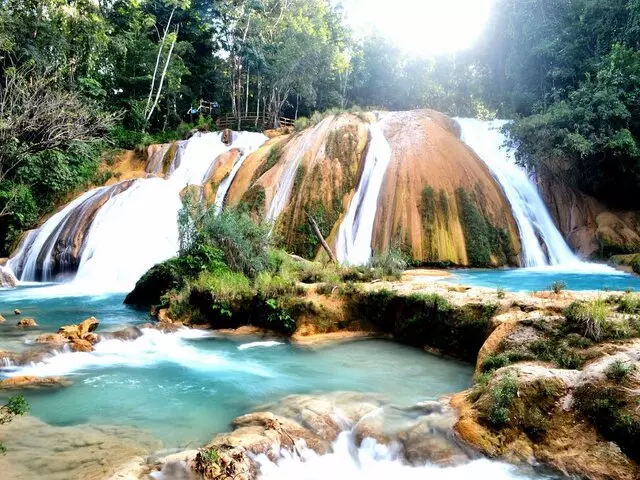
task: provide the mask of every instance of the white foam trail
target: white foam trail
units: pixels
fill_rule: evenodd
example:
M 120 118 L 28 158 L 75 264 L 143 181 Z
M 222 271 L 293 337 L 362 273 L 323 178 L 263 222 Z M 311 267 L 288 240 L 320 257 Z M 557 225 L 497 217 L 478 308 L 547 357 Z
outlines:
M 237 347 L 240 351 L 256 348 L 267 348 L 283 344 L 283 342 L 273 341 L 261 341 L 257 342 L 252 342 L 243 344 Z
M 222 181 L 218 187 L 214 203 L 217 215 L 221 213 L 223 208 L 227 193 L 234 179 L 245 160 L 269 139 L 263 133 L 255 133 L 245 132 L 239 136 L 233 131 L 232 138 L 234 139 L 233 148 L 240 148 L 240 155 L 234 164 L 230 172 Z
M 225 358 L 219 354 L 202 349 L 185 341 L 210 336 L 209 332 L 189 329 L 185 328 L 175 333 L 164 333 L 154 329 L 142 329 L 143 335 L 131 341 L 111 339 L 97 343 L 93 352 L 60 352 L 40 362 L 5 372 L 9 376 L 36 376 L 40 377 L 63 376 L 90 370 L 118 367 L 147 367 L 162 363 L 173 363 L 189 369 L 205 372 L 216 371 L 237 371 L 263 377 L 272 377 L 271 373 L 262 366 L 246 362 L 235 362 Z
M 513 152 L 504 146 L 506 138 L 501 129 L 509 122 L 504 120 L 486 121 L 474 119 L 456 118 L 462 129 L 462 140 L 473 149 L 486 164 L 502 188 L 511 206 L 513 215 L 519 228 L 524 266 L 535 267 L 550 265 L 580 265 L 580 261 L 573 253 L 556 227 L 535 185 L 528 176 L 526 171 L 515 163 Z
M 457 466 L 443 467 L 431 464 L 415 467 L 406 464 L 400 459 L 398 447 L 381 445 L 369 438 L 365 439 L 359 448 L 353 443 L 351 432 L 342 432 L 334 443 L 332 452 L 321 456 L 307 448 L 298 448 L 298 454 L 282 451 L 279 459 L 274 463 L 265 455 L 258 455 L 256 460 L 260 468 L 259 479 L 264 480 L 324 480 L 337 477 L 352 480 L 385 480 L 395 478 L 405 480 L 473 480 L 489 478 L 493 480 L 514 480 L 530 478 L 517 471 L 515 467 L 485 459 L 477 460 Z
M 365 164 L 359 184 L 346 215 L 339 228 L 336 249 L 338 259 L 341 263 L 355 265 L 366 265 L 372 258 L 372 242 L 374 223 L 377 211 L 379 196 L 385 174 L 391 158 L 391 148 L 377 122 L 368 127 L 371 136 L 367 154 L 364 160 Z

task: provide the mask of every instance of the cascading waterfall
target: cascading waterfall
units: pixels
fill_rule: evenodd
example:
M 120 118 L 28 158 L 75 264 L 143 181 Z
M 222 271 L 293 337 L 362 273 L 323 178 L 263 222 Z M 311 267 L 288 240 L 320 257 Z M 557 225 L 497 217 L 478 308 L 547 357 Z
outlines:
M 364 265 L 370 261 L 372 254 L 372 240 L 375 217 L 377 212 L 378 200 L 384 177 L 391 159 L 391 149 L 378 122 L 369 126 L 370 139 L 364 167 L 360 181 L 346 215 L 339 228 L 336 249 L 339 262 L 354 265 Z
M 502 188 L 511 206 L 513 215 L 518 226 L 522 247 L 523 266 L 532 267 L 570 265 L 578 265 L 582 263 L 573 253 L 556 227 L 536 187 L 525 171 L 515 163 L 513 152 L 504 146 L 506 138 L 500 129 L 509 122 L 504 120 L 484 121 L 473 119 L 460 118 L 456 119 L 461 127 L 463 141 L 476 152 L 488 167 Z
M 218 187 L 214 203 L 217 214 L 221 214 L 227 194 L 231 185 L 243 163 L 249 155 L 265 143 L 269 139 L 264 134 L 258 133 L 253 133 L 245 132 L 241 137 L 235 136 L 238 132 L 233 132 L 232 137 L 233 141 L 232 146 L 240 149 L 240 155 L 234 163 L 230 172 L 222 181 Z
M 77 267 L 74 283 L 89 290 L 110 291 L 129 291 L 138 279 L 152 266 L 176 254 L 178 249 L 177 215 L 181 205 L 180 192 L 189 185 L 202 185 L 207 179 L 221 154 L 233 148 L 240 148 L 246 156 L 262 145 L 267 138 L 259 134 L 243 132 L 234 137 L 237 143 L 228 146 L 223 143 L 221 133 L 197 134 L 188 141 L 178 142 L 167 180 L 159 177 L 126 181 L 110 187 L 101 187 L 83 194 L 49 219 L 43 226 L 29 234 L 9 264 L 12 270 L 19 272 L 21 281 L 56 280 L 55 275 L 69 266 L 61 268 L 60 262 L 73 249 L 71 267 Z

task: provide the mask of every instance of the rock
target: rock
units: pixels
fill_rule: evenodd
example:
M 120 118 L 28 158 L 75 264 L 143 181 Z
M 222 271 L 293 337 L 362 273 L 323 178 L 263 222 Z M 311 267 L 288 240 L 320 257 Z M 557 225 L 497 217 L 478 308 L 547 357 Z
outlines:
M 71 342 L 71 349 L 75 352 L 89 352 L 93 351 L 93 347 L 91 343 L 89 341 L 81 339 L 76 339 Z
M 13 352 L 5 351 L 0 350 L 0 365 L 7 365 L 12 364 L 16 362 L 17 356 Z
M 164 333 L 174 333 L 186 327 L 181 323 L 147 323 L 140 325 L 140 329 L 153 329 L 161 331 Z
M 105 336 L 120 340 L 134 340 L 142 336 L 142 332 L 139 327 L 131 326 L 133 327 L 128 327 L 122 330 L 117 331 L 110 334 L 102 334 Z
M 13 288 L 18 285 L 18 281 L 14 274 L 10 269 L 5 266 L 0 266 L 0 287 L 5 288 Z
M 38 336 L 34 339 L 34 343 L 39 344 L 46 344 L 54 346 L 60 346 L 64 345 L 68 343 L 68 339 L 62 334 L 58 333 L 49 333 Z
M 21 315 L 21 311 L 19 309 L 15 309 L 14 312 L 15 315 Z
M 157 313 L 157 318 L 160 323 L 173 323 L 173 321 L 170 317 L 168 311 L 168 309 L 160 309 Z
M 77 339 L 81 339 L 87 334 L 92 332 L 96 330 L 99 324 L 98 320 L 94 317 L 90 317 L 77 325 L 69 325 L 63 326 L 59 328 L 58 333 L 64 335 L 67 339 L 72 340 Z
M 249 457 L 246 450 L 241 447 L 236 447 L 225 445 L 207 448 L 200 451 L 193 462 L 193 470 L 200 475 L 206 480 L 253 480 L 257 478 L 257 469 L 254 463 Z
M 17 362 L 20 365 L 27 365 L 40 362 L 44 359 L 52 355 L 52 349 L 49 347 L 45 348 L 31 348 L 23 352 L 20 356 Z
M 0 317 L 0 323 L 4 323 L 6 320 L 1 314 Z
M 11 377 L 0 381 L 0 389 L 4 390 L 17 389 L 28 389 L 51 388 L 67 387 L 72 384 L 71 380 L 63 377 L 45 377 L 23 376 L 19 376 L 15 377 Z
M 92 344 L 92 345 L 97 343 L 100 341 L 100 337 L 97 333 L 90 332 L 83 335 L 82 340 L 85 340 Z
M 34 319 L 32 318 L 23 318 L 18 321 L 16 325 L 18 327 L 24 328 L 31 327 L 37 327 L 38 325 Z

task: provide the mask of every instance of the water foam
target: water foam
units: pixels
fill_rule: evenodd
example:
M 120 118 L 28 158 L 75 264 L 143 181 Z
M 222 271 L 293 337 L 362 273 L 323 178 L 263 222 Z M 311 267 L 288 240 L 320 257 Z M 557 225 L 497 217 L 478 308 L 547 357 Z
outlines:
M 319 455 L 305 447 L 297 448 L 295 454 L 283 450 L 276 461 L 272 461 L 265 455 L 258 455 L 256 460 L 260 467 L 259 479 L 264 480 L 324 480 L 337 477 L 353 480 L 364 480 L 398 478 L 405 480 L 422 480 L 426 478 L 433 480 L 475 480 L 479 478 L 490 478 L 494 480 L 520 480 L 534 477 L 528 477 L 512 466 L 485 459 L 477 460 L 461 465 L 446 467 L 430 464 L 415 467 L 406 464 L 400 457 L 400 448 L 396 445 L 384 446 L 370 438 L 364 439 L 360 447 L 356 446 L 351 432 L 342 432 L 334 443 L 331 454 Z
M 256 348 L 267 348 L 272 347 L 283 344 L 283 342 L 273 341 L 259 341 L 257 342 L 252 342 L 243 344 L 237 347 L 240 351 Z
M 163 363 L 173 363 L 186 368 L 203 372 L 220 371 L 235 371 L 262 377 L 272 377 L 272 373 L 262 366 L 248 362 L 230 361 L 220 354 L 200 348 L 195 344 L 191 344 L 189 340 L 203 339 L 212 335 L 208 332 L 184 328 L 175 333 L 164 333 L 154 329 L 142 329 L 142 336 L 132 340 L 107 340 L 97 343 L 93 352 L 76 352 L 64 351 L 58 352 L 40 362 L 17 368 L 4 372 L 7 376 L 33 376 L 42 377 L 71 375 L 91 370 L 119 367 L 140 368 Z

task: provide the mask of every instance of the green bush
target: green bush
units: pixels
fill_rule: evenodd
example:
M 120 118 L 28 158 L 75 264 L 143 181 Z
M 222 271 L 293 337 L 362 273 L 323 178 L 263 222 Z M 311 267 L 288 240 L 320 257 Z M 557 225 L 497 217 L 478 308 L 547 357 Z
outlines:
M 618 310 L 622 313 L 636 314 L 640 313 L 640 296 L 633 294 L 627 291 L 624 295 L 617 300 L 618 306 Z
M 629 376 L 632 373 L 636 370 L 636 366 L 630 362 L 624 362 L 620 360 L 616 360 L 607 367 L 605 373 L 607 378 L 617 383 L 623 383 Z
M 567 289 L 567 285 L 565 282 L 560 280 L 561 281 L 555 281 L 551 284 L 549 285 L 548 289 L 556 294 L 558 294 Z
M 266 327 L 289 335 L 295 331 L 296 327 L 296 323 L 292 316 L 281 306 L 277 300 L 271 298 L 265 301 L 266 310 Z
M 291 293 L 296 292 L 296 280 L 286 273 L 280 274 L 273 274 L 269 272 L 260 272 L 256 278 L 254 284 L 258 293 L 265 298 L 275 297 Z
M 392 248 L 383 254 L 374 256 L 371 264 L 372 268 L 381 270 L 384 276 L 392 278 L 400 278 L 403 272 L 407 267 L 407 261 L 404 255 L 399 249 Z
M 294 130 L 297 132 L 304 130 L 309 127 L 310 123 L 309 119 L 306 117 L 299 117 L 295 122 L 294 126 Z
M 506 297 L 506 293 L 504 289 L 502 288 L 498 288 L 496 292 L 498 299 L 503 299 Z
M 510 413 L 512 405 L 518 393 L 518 383 L 514 374 L 510 372 L 502 377 L 495 385 L 490 386 L 490 397 L 491 401 L 488 419 L 494 427 L 500 429 L 506 426 L 510 420 Z
M 30 406 L 27 402 L 23 395 L 17 395 L 9 398 L 6 407 L 9 412 L 15 415 L 23 415 L 27 414 L 30 410 Z
M 601 340 L 604 334 L 610 327 L 608 319 L 609 309 L 605 301 L 600 299 L 589 302 L 574 302 L 565 309 L 564 314 L 570 327 L 577 330 L 581 331 L 584 336 L 597 342 Z
M 640 275 L 640 255 L 634 259 L 634 260 L 631 265 L 633 272 L 639 275 Z

